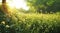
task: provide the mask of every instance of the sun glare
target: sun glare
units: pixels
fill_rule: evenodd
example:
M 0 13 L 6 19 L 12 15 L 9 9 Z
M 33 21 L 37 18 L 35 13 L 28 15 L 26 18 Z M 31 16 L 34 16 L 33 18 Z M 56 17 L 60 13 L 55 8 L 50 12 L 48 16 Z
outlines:
M 14 7 L 18 9 L 21 8 L 25 9 L 26 10 L 30 9 L 29 8 L 26 4 L 25 0 L 10 0 L 12 1 L 7 0 L 8 5 L 12 8 L 14 8 Z

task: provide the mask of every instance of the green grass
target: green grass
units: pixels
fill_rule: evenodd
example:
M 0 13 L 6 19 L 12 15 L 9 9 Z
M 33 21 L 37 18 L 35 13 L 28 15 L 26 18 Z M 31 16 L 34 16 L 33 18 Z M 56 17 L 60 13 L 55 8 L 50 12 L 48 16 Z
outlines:
M 1 33 L 3 32 L 3 33 L 59 33 L 60 32 L 60 14 L 58 13 L 57 14 L 36 14 L 36 13 L 21 13 L 21 12 L 15 12 L 15 13 L 13 13 L 13 15 L 10 18 L 7 18 L 6 16 L 1 18 L 2 20 L 0 24 L 0 31 Z M 4 24 L 5 21 L 5 24 Z M 4 18 L 2 19 L 2 18 Z M 5 19 L 3 20 L 3 19 Z M 2 22 L 3 21 L 3 23 Z M 4 27 L 2 28 L 2 27 Z M 3 29 L 3 28 L 5 28 Z M 1 15 L 2 16 L 2 15 Z
M 42 14 L 30 13 L 25 13 L 27 14 L 22 13 L 18 13 L 14 15 L 18 15 L 14 17 L 16 18 L 11 18 L 16 22 L 14 22 L 16 26 L 14 27 L 17 27 L 19 29 L 18 32 L 20 31 L 22 33 L 59 33 L 60 29 L 60 15 L 58 14 Z M 18 19 L 18 20 L 17 21 L 17 19 Z

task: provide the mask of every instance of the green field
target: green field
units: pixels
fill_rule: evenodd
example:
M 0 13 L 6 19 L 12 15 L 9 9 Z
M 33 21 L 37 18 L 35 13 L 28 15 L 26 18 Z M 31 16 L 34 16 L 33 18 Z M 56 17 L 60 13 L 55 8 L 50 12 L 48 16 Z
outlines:
M 0 27 L 1 30 L 0 30 L 0 32 L 3 32 L 4 33 L 5 32 L 5 33 L 59 33 L 60 32 L 60 14 L 59 13 L 56 13 L 56 14 L 36 14 L 36 13 L 21 13 L 19 12 L 19 13 L 18 12 L 12 15 L 10 18 L 7 18 L 7 17 L 2 17 L 4 19 L 0 20 L 1 21 L 0 26 L 2 26 Z M 0 17 L 1 17 L 2 15 Z M 2 28 L 2 27 L 4 27 Z M 1 18 L 0 18 L 1 19 Z M 4 29 L 3 29 L 4 28 Z

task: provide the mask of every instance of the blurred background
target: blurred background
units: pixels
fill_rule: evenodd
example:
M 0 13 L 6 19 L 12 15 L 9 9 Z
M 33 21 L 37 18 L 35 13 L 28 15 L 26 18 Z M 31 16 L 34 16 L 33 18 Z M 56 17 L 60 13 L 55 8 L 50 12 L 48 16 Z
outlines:
M 60 0 L 0 0 L 0 33 L 60 33 Z

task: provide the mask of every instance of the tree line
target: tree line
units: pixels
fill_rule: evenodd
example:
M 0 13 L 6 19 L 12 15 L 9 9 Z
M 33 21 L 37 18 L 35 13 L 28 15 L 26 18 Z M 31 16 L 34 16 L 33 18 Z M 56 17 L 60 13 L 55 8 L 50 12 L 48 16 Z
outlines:
M 30 7 L 30 11 L 35 12 L 37 12 L 42 13 L 40 12 L 44 13 L 48 13 L 52 12 L 50 13 L 60 12 L 60 0 L 25 0 L 27 1 L 27 5 Z

